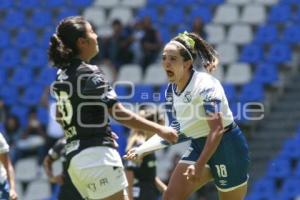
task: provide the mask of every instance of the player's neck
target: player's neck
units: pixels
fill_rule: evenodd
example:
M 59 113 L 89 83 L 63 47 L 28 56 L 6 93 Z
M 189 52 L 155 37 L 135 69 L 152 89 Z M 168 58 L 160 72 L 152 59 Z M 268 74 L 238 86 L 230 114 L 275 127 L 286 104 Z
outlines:
M 192 71 L 188 71 L 190 72 L 184 74 L 182 78 L 177 82 L 179 83 L 176 83 L 176 92 L 177 94 L 181 94 L 186 87 L 190 80 L 193 72 Z

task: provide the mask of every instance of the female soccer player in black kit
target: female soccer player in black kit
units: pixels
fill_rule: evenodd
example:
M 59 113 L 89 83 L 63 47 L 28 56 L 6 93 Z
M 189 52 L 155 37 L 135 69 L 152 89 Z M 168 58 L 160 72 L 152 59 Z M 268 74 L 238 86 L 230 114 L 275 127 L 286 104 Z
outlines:
M 52 92 L 57 100 L 57 110 L 56 114 L 57 120 L 63 127 L 65 136 L 67 140 L 66 149 L 68 172 L 73 183 L 81 195 L 84 199 L 103 200 L 128 200 L 126 192 L 127 182 L 121 158 L 116 149 L 117 144 L 111 130 L 109 122 L 109 116 L 130 128 L 145 130 L 158 133 L 163 138 L 172 143 L 177 142 L 177 132 L 173 129 L 169 127 L 165 127 L 145 119 L 130 111 L 123 106 L 118 102 L 117 97 L 113 89 L 105 79 L 104 75 L 98 67 L 87 63 L 99 52 L 97 41 L 97 35 L 93 30 L 89 22 L 79 16 L 74 16 L 63 19 L 58 25 L 56 29 L 56 33 L 50 38 L 49 57 L 55 67 L 59 68 L 56 81 L 52 85 Z
M 155 153 L 151 153 L 145 156 L 144 156 L 142 160 L 135 161 L 127 160 L 125 162 L 126 174 L 129 184 L 128 188 L 128 192 L 129 200 L 157 200 L 159 196 L 159 192 L 163 192 L 168 188 L 160 179 L 156 174 L 156 162 Z M 150 137 L 155 134 L 144 131 L 136 130 L 132 130 L 130 137 L 128 139 L 128 143 L 126 149 L 129 150 L 142 144 Z M 147 107 L 143 108 L 139 111 L 139 115 L 151 121 L 156 122 L 160 124 L 164 124 L 163 118 L 160 114 L 156 108 Z

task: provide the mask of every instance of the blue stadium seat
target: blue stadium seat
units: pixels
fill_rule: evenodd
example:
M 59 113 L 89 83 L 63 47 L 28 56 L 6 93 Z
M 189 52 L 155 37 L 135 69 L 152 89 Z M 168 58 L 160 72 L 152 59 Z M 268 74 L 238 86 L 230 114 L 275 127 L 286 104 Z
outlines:
M 92 4 L 93 0 L 72 0 L 72 1 L 71 5 L 74 6 L 78 7 L 79 8 L 83 8 L 88 6 Z
M 286 44 L 281 43 L 277 43 L 273 45 L 272 45 L 268 53 L 267 52 L 266 60 L 272 63 L 281 64 L 285 62 L 287 62 L 291 60 L 292 53 L 290 47 Z
M 269 22 L 274 23 L 284 23 L 292 19 L 291 14 L 292 13 L 290 7 L 287 5 L 275 5 L 271 10 L 269 16 Z
M 135 85 L 133 96 L 131 100 L 131 102 L 139 103 L 146 102 L 153 102 L 153 86 L 151 85 L 145 85 L 139 84 L 141 85 Z
M 14 48 L 7 48 L 9 49 L 3 49 L 1 54 L 0 52 L 0 63 L 1 67 L 10 68 L 15 66 L 19 64 L 20 64 L 21 60 L 20 51 L 18 49 Z
M 61 8 L 60 8 L 59 12 L 55 19 L 56 22 L 58 22 L 63 19 L 67 17 L 74 16 L 78 15 L 79 13 L 78 11 L 73 9 L 63 7 Z
M 33 9 L 37 8 L 41 6 L 41 1 L 39 0 L 19 0 L 18 5 L 21 9 Z
M 282 156 L 285 158 L 291 159 L 295 159 L 300 158 L 300 147 L 298 141 L 293 139 L 288 139 L 284 144 L 280 154 Z
M 37 111 L 37 117 L 40 122 L 45 126 L 47 126 L 49 119 L 49 113 L 47 108 L 40 106 L 38 106 Z
M 168 5 L 168 0 L 148 0 L 147 3 L 146 7 L 165 7 L 163 6 Z
M 200 3 L 204 4 L 202 5 L 216 6 L 220 5 L 220 4 L 224 3 L 224 0 L 200 0 Z
M 192 7 L 197 5 L 199 2 L 198 0 L 183 0 L 185 1 L 179 0 L 169 0 L 170 3 L 174 3 L 171 5 L 175 5 L 179 7 L 184 7 L 188 6 Z
M 280 158 L 275 158 L 274 160 L 270 161 L 267 172 L 267 177 L 281 179 L 283 179 L 291 175 L 290 164 L 289 160 L 288 159 Z
M 242 90 L 240 94 L 239 99 L 242 102 L 260 102 L 264 100 L 264 92 L 263 85 L 259 83 L 253 81 L 244 85 L 243 86 Z
M 171 33 L 168 26 L 163 26 L 165 27 L 161 27 L 159 31 L 160 35 L 162 39 L 163 43 L 167 43 L 169 41 L 171 37 Z
M 6 29 L 10 30 L 15 29 L 17 29 L 21 27 L 25 24 L 25 20 L 26 18 L 24 12 L 23 12 L 19 10 L 15 10 L 9 9 L 4 19 L 3 20 L 3 25 Z
M 18 98 L 18 89 L 16 87 L 6 83 L 5 86 L 0 87 L 0 96 L 3 101 L 4 101 L 5 105 L 9 106 L 15 104 L 17 102 Z
M 14 104 L 11 108 L 9 112 L 11 114 L 17 116 L 19 120 L 22 127 L 25 127 L 27 125 L 28 121 L 28 116 L 29 108 L 26 106 L 21 105 L 17 104 Z
M 26 29 L 28 30 L 20 30 L 16 36 L 14 46 L 18 48 L 29 48 L 34 46 L 35 45 L 36 37 L 37 37 L 35 31 L 30 30 Z
M 290 44 L 300 43 L 300 26 L 298 25 L 293 25 L 295 26 L 290 26 L 286 28 L 285 29 L 283 33 L 282 40 L 284 42 L 286 42 Z
M 279 4 L 282 5 L 286 4 L 287 5 L 294 5 L 292 4 L 296 5 L 299 5 L 299 0 L 280 0 Z
M 51 36 L 54 34 L 55 30 L 51 29 L 52 28 L 48 28 L 42 31 L 44 32 L 40 35 L 40 36 L 38 40 L 39 46 L 41 47 L 48 48 Z
M 9 80 L 10 84 L 17 87 L 21 87 L 25 88 L 30 85 L 31 81 L 32 83 L 33 74 L 31 69 L 30 68 L 22 67 L 24 68 L 20 67 L 22 68 L 17 68 L 15 69 L 11 79 Z
M 256 44 L 253 44 L 253 43 L 244 46 L 240 56 L 240 61 L 244 62 L 249 63 L 255 64 L 261 62 L 263 59 L 263 50 L 261 46 Z
M 127 134 L 126 130 L 122 125 L 118 124 L 112 124 L 111 127 L 113 132 L 115 132 L 118 136 L 119 137 L 117 141 L 117 142 L 119 145 L 118 150 L 121 156 L 125 155 L 126 151 L 127 141 Z
M 43 48 L 32 48 L 28 50 L 25 61 L 25 64 L 36 67 L 37 66 L 47 66 L 48 59 L 47 54 L 46 55 L 47 50 Z
M 34 9 L 32 14 L 30 20 L 28 20 L 29 24 L 30 27 L 35 28 L 33 29 L 40 28 L 45 29 L 46 28 L 52 24 L 52 13 L 49 11 L 45 9 L 41 10 L 42 9 Z
M 160 20 L 159 13 L 158 13 L 156 8 L 152 7 L 144 7 L 140 9 L 137 12 L 137 18 L 139 19 L 143 19 L 145 17 L 150 17 L 152 21 L 153 22 L 155 23 L 159 21 Z
M 299 178 L 300 180 L 300 160 L 299 162 L 300 159 L 298 159 L 298 161 L 297 165 L 294 170 L 294 175 L 293 173 L 294 176 Z
M 9 46 L 10 42 L 10 35 L 8 31 L 6 31 L 0 30 L 0 39 L 1 37 L 0 44 L 0 48 L 5 48 Z
M 297 23 L 299 23 L 300 21 L 300 9 L 298 9 L 298 10 L 293 16 L 293 21 Z
M 279 76 L 277 67 L 275 64 L 267 63 L 260 63 L 257 67 L 256 65 L 256 70 L 253 78 L 255 82 L 257 82 L 265 84 L 271 84 L 276 82 L 277 80 L 278 82 Z
M 163 16 L 162 17 L 162 23 L 168 25 L 177 25 L 181 23 L 185 20 L 185 15 L 182 8 L 175 6 L 177 7 L 167 7 L 167 9 L 165 11 Z
M 115 85 L 114 89 L 118 97 L 118 101 L 119 100 L 122 102 L 128 102 L 130 97 L 130 92 L 131 92 L 128 87 L 130 86 L 128 85 L 116 84 L 118 85 Z
M 45 68 L 42 68 L 37 78 L 36 77 L 36 82 L 44 87 L 48 86 L 49 85 L 55 80 L 57 71 L 56 69 L 48 67 L 46 67 L 42 66 Z
M 47 8 L 61 8 L 67 5 L 67 0 L 44 0 L 44 7 Z
M 265 178 L 262 178 L 256 182 L 255 183 L 251 192 L 252 193 L 259 194 L 257 195 L 261 198 L 264 198 L 273 197 L 273 196 L 276 191 L 275 183 L 273 179 L 267 178 L 263 177 Z
M 236 100 L 236 96 L 237 96 L 235 88 L 233 84 L 223 83 L 225 84 L 222 84 L 223 87 L 227 98 L 229 102 Z
M 264 44 L 271 44 L 276 42 L 277 40 L 278 42 L 278 33 L 277 28 L 273 25 L 264 25 L 259 28 L 255 35 L 254 40 L 255 43 Z
M 209 7 L 203 5 L 203 6 L 199 7 L 201 6 L 196 6 L 192 8 L 191 12 L 188 16 L 187 14 L 188 20 L 187 18 L 189 24 L 190 23 L 196 18 L 199 17 L 204 21 L 202 22 L 207 23 L 211 21 L 212 17 L 212 13 Z
M 0 3 L 0 10 L 4 10 L 11 9 L 14 3 L 12 0 L 1 0 Z
M 0 83 L 1 87 L 5 82 L 6 85 L 7 77 L 6 69 L 2 68 L 0 68 Z
M 279 192 L 278 196 L 281 197 L 285 197 L 287 199 L 292 199 L 298 195 L 300 194 L 300 179 L 298 178 L 292 177 L 288 178 L 287 176 L 287 178 L 284 182 L 280 192 Z
M 23 95 L 21 96 L 20 101 L 25 105 L 30 106 L 34 106 L 38 104 L 40 102 L 43 91 L 43 87 L 39 85 L 31 85 L 31 86 L 26 88 Z

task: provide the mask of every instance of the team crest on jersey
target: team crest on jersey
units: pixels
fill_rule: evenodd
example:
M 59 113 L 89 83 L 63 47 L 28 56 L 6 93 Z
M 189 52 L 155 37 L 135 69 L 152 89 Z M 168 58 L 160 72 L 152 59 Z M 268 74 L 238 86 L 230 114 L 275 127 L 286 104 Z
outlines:
M 191 102 L 192 98 L 191 91 L 187 91 L 184 95 L 184 100 L 183 98 L 184 103 L 188 103 Z

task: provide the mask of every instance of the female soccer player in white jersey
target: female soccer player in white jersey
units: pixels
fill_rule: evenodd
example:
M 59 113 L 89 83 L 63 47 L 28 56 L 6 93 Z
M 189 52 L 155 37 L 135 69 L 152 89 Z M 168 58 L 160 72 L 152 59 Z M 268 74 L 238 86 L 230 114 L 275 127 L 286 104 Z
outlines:
M 0 135 L 0 199 L 3 200 L 17 200 L 18 198 L 15 187 L 15 183 L 14 170 L 10 159 L 8 154 L 9 150 L 9 146 L 1 132 Z
M 239 127 L 235 123 L 231 112 L 222 86 L 219 81 L 209 74 L 204 72 L 198 72 L 194 70 L 195 60 L 200 60 L 202 64 L 209 72 L 217 67 L 218 60 L 217 55 L 213 48 L 200 37 L 193 33 L 185 33 L 180 34 L 164 46 L 162 57 L 162 64 L 167 76 L 169 83 L 166 93 L 166 102 L 169 124 L 182 132 L 187 137 L 191 139 L 191 144 L 177 165 L 171 177 L 166 191 L 163 197 L 164 200 L 186 200 L 195 191 L 207 183 L 213 180 L 218 191 L 220 200 L 243 200 L 247 192 L 248 170 L 249 163 L 248 146 L 244 136 Z M 129 159 L 134 157 L 134 150 L 127 155 Z

